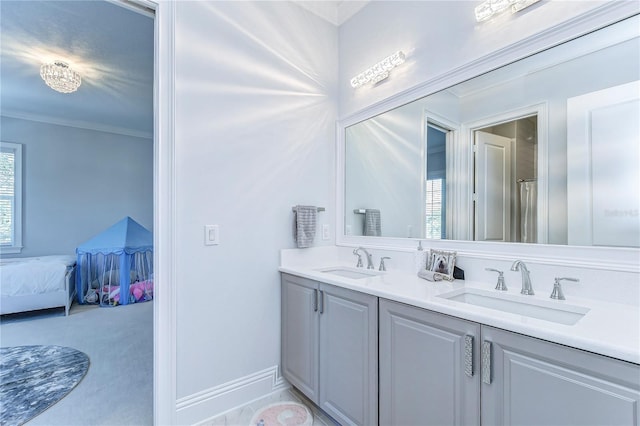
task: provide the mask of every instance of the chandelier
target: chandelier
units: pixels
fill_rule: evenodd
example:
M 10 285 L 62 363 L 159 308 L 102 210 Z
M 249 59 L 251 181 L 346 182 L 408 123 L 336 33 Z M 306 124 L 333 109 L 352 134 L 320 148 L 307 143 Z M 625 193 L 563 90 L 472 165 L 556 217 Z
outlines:
M 63 93 L 71 93 L 77 90 L 81 83 L 81 79 L 80 74 L 68 67 L 68 64 L 57 59 L 55 62 L 47 64 L 43 64 L 40 69 L 40 74 L 42 78 L 48 86 L 57 91 Z

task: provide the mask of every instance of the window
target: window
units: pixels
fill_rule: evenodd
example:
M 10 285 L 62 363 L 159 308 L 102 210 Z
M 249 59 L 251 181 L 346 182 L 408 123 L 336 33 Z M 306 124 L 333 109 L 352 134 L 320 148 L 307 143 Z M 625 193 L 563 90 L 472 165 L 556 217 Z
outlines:
M 439 239 L 443 238 L 443 226 L 444 222 L 443 217 L 443 179 L 426 180 L 426 238 L 433 239 Z
M 22 145 L 13 143 L 1 142 L 0 145 L 0 251 L 3 253 L 20 253 L 22 248 Z
M 446 238 L 446 179 L 447 157 L 447 142 L 450 138 L 451 130 L 440 125 L 427 120 L 425 147 L 426 158 L 425 167 L 425 238 L 432 239 L 442 239 Z

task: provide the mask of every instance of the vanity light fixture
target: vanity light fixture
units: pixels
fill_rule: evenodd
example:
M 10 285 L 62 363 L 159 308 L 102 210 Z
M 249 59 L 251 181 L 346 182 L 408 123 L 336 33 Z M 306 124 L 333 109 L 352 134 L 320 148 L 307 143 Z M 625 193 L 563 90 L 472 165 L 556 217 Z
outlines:
M 405 62 L 405 56 L 402 51 L 398 51 L 387 57 L 351 79 L 350 83 L 353 88 L 357 88 L 369 83 L 374 84 L 387 78 L 391 70 Z
M 541 0 L 486 0 L 475 8 L 475 12 L 476 20 L 479 22 L 485 21 L 511 8 L 512 14 L 522 10 L 531 5 Z
M 60 60 L 57 60 L 52 63 L 43 64 L 40 69 L 40 74 L 42 78 L 48 86 L 57 91 L 63 93 L 71 93 L 77 90 L 81 83 L 81 78 L 80 74 L 69 67 L 68 64 Z

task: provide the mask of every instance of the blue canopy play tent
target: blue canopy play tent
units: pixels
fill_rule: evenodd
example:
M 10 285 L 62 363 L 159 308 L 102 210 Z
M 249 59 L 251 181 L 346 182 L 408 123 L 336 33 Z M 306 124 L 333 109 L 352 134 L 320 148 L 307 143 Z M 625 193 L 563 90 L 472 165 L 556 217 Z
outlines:
M 153 299 L 153 237 L 152 233 L 128 216 L 76 248 L 77 257 L 76 286 L 78 304 L 99 304 L 103 306 L 113 306 L 146 301 Z

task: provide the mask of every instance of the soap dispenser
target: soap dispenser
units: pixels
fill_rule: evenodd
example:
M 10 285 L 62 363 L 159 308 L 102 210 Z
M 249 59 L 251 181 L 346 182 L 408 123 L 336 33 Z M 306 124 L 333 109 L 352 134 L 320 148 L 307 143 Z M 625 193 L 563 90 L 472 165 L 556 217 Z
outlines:
M 418 246 L 414 254 L 414 260 L 415 272 L 417 273 L 422 270 L 426 269 L 427 252 L 423 248 L 420 239 Z

